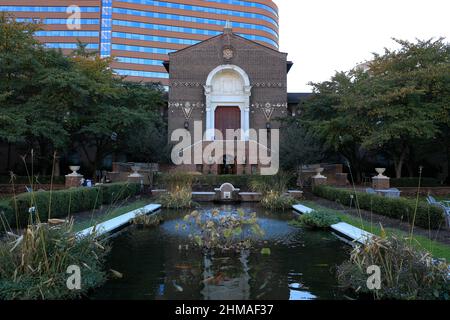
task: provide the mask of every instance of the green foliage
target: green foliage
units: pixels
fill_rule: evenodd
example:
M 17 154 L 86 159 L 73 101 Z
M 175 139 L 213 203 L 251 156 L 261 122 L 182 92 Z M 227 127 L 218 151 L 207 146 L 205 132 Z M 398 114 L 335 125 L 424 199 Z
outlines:
M 0 12 L 0 105 L 0 140 L 12 143 L 17 147 L 25 150 L 34 149 L 35 159 L 41 169 L 51 170 L 54 150 L 61 154 L 75 149 L 84 152 L 91 171 L 101 167 L 103 159 L 119 148 L 124 153 L 132 156 L 137 153 L 143 156 L 138 160 L 153 161 L 160 160 L 162 155 L 161 149 L 166 144 L 165 125 L 160 115 L 160 109 L 164 104 L 163 87 L 153 84 L 131 84 L 116 76 L 110 66 L 113 59 L 100 57 L 96 52 L 88 51 L 85 44 L 79 42 L 79 47 L 68 58 L 61 51 L 46 49 L 32 35 L 42 27 L 36 24 L 20 23 Z M 151 136 L 152 144 L 143 144 L 139 142 L 148 141 Z
M 403 163 L 412 159 L 412 155 L 421 153 L 419 148 L 432 142 L 439 148 L 441 153 L 449 146 L 449 118 L 450 77 L 448 72 L 450 65 L 450 46 L 442 39 L 423 41 L 419 40 L 414 43 L 393 39 L 402 47 L 394 51 L 387 50 L 381 55 L 375 54 L 373 59 L 367 64 L 366 68 L 356 68 L 347 72 L 339 72 L 329 81 L 313 84 L 314 96 L 306 102 L 301 119 L 311 133 L 322 139 L 327 147 L 344 155 L 359 172 L 363 159 L 361 149 L 386 154 L 394 163 L 397 178 L 401 177 Z
M 75 213 L 97 209 L 103 204 L 109 205 L 121 200 L 126 199 L 140 192 L 140 187 L 138 184 L 118 183 L 107 184 L 96 187 L 88 188 L 82 187 L 56 191 L 40 191 L 20 194 L 10 200 L 9 207 L 18 209 L 8 211 L 7 220 L 10 226 L 15 227 L 18 221 L 19 226 L 25 226 L 32 222 L 43 222 L 50 218 L 65 218 Z M 31 215 L 29 211 L 34 206 L 35 212 Z
M 330 226 L 340 222 L 340 219 L 331 211 L 324 209 L 318 209 L 320 210 L 315 210 L 309 213 L 304 214 L 298 217 L 298 219 L 294 221 L 290 224 L 303 226 L 311 228 L 324 229 L 328 229 Z
M 318 186 L 313 189 L 315 195 L 334 201 L 336 201 L 346 206 L 355 205 L 357 199 L 360 208 L 371 211 L 381 215 L 409 222 L 410 223 L 413 221 L 414 213 L 416 214 L 415 221 L 415 225 L 428 229 L 436 229 L 442 226 L 444 222 L 444 215 L 441 208 L 433 206 L 420 202 L 416 205 L 416 201 L 404 198 L 391 198 L 359 192 L 354 193 L 352 190 L 335 188 L 328 186 Z
M 403 178 L 395 179 L 395 178 L 390 180 L 390 185 L 393 187 L 406 187 L 417 188 L 419 184 L 419 178 Z M 442 186 L 442 185 L 438 179 L 432 178 L 428 178 L 424 177 L 426 178 L 421 178 L 420 183 L 421 187 L 438 187 Z
M 0 203 L 0 230 L 9 230 L 10 224 L 14 221 L 12 221 L 14 214 L 13 215 L 13 210 L 8 200 L 1 200 Z
M 175 173 L 170 173 L 159 176 L 159 180 L 167 190 L 167 193 L 162 194 L 158 199 L 158 201 L 163 207 L 168 208 L 178 209 L 183 208 L 192 208 L 195 204 L 192 200 L 192 183 L 194 178 L 192 174 L 180 172 L 173 172 Z
M 52 178 L 52 176 L 42 176 L 38 175 L 33 177 L 33 179 L 30 178 L 32 177 L 22 176 L 14 176 L 13 181 L 11 180 L 11 176 L 0 176 L 0 184 L 12 184 L 12 182 L 15 184 L 24 184 L 31 185 L 31 183 L 38 186 L 40 184 L 51 184 Z M 65 182 L 65 177 L 63 176 L 54 176 L 53 179 L 53 184 L 64 184 Z
M 136 183 L 113 183 L 109 184 L 104 184 L 97 187 L 100 188 L 102 195 L 102 203 L 108 205 L 114 204 L 122 200 L 127 199 L 140 193 L 141 189 L 140 185 Z
M 159 178 L 164 187 L 165 188 L 170 192 L 174 192 L 182 188 L 184 188 L 191 189 L 194 178 L 193 174 L 182 172 L 175 172 L 171 173 L 168 173 L 160 175 Z
M 174 191 L 165 193 L 160 196 L 157 201 L 165 208 L 177 209 L 186 208 L 191 208 L 195 206 L 195 202 L 192 199 L 192 190 L 187 187 L 180 187 Z
M 250 180 L 256 176 L 250 175 L 205 175 L 199 174 L 197 175 L 191 175 L 192 179 L 192 186 L 198 189 L 211 190 L 215 188 L 219 187 L 224 183 L 230 183 L 237 188 L 244 190 L 248 189 L 249 187 Z M 155 184 L 162 188 L 167 188 L 167 182 L 172 174 L 168 173 L 160 173 L 155 176 Z
M 255 192 L 259 192 L 264 194 L 270 191 L 275 191 L 278 193 L 282 194 L 287 192 L 290 185 L 292 185 L 295 179 L 295 175 L 288 172 L 280 171 L 277 175 L 269 176 L 253 176 L 250 181 L 250 188 Z
M 450 299 L 450 285 L 448 277 L 448 264 L 434 260 L 428 252 L 419 250 L 406 239 L 402 239 L 395 237 L 374 238 L 368 245 L 361 247 L 356 247 L 351 254 L 350 259 L 339 266 L 337 271 L 339 284 L 345 289 L 350 289 L 358 293 L 373 294 L 375 299 L 422 300 L 435 300 L 439 299 L 446 300 Z M 369 290 L 367 284 L 368 276 L 367 271 L 369 266 L 378 266 L 381 271 L 381 288 L 377 290 Z
M 147 215 L 143 213 L 138 216 L 132 220 L 132 224 L 143 227 L 148 228 L 158 226 L 160 225 L 163 219 L 162 219 L 161 215 L 157 213 L 153 214 Z
M 270 191 L 265 193 L 264 193 L 261 199 L 261 205 L 265 208 L 273 210 L 290 210 L 295 203 L 295 199 L 289 195 L 284 193 L 280 193 L 276 191 Z
M 191 232 L 189 237 L 195 245 L 207 251 L 215 249 L 226 251 L 238 251 L 251 248 L 255 238 L 261 237 L 265 234 L 264 230 L 260 227 L 255 213 L 246 213 L 240 209 L 235 213 L 223 215 L 217 210 L 210 211 L 194 211 L 184 217 L 184 223 L 175 225 L 177 230 L 187 230 Z
M 285 170 L 298 170 L 298 166 L 322 162 L 321 161 L 324 159 L 327 148 L 323 146 L 323 143 L 317 135 L 312 134 L 312 132 L 307 130 L 307 126 L 303 125 L 297 117 L 288 117 L 283 119 L 281 131 L 281 141 L 284 141 L 280 146 L 280 161 L 281 167 Z
M 286 172 L 280 172 L 276 175 L 272 176 L 255 176 L 251 179 L 250 184 L 250 189 L 255 192 L 258 192 L 262 194 L 261 205 L 266 208 L 274 210 L 283 210 L 290 209 L 295 202 L 294 198 L 287 194 L 288 188 L 292 180 L 295 176 Z
M 28 227 L 23 236 L 9 236 L 0 241 L 0 299 L 13 300 L 76 299 L 80 298 L 90 290 L 102 284 L 107 279 L 104 270 L 104 260 L 108 251 L 104 244 L 97 243 L 93 235 L 77 239 L 72 230 L 72 222 L 53 227 L 42 224 Z M 81 290 L 68 290 L 66 282 L 69 276 L 66 269 L 72 265 L 80 266 L 81 276 Z

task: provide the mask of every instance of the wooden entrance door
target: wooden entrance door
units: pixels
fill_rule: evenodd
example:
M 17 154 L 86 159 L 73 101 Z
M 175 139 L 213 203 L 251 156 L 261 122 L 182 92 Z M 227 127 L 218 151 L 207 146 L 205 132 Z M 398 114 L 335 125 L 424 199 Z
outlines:
M 226 130 L 231 129 L 236 130 L 241 128 L 241 112 L 239 107 L 220 106 L 216 108 L 215 115 L 215 129 L 221 131 L 224 140 L 226 140 Z

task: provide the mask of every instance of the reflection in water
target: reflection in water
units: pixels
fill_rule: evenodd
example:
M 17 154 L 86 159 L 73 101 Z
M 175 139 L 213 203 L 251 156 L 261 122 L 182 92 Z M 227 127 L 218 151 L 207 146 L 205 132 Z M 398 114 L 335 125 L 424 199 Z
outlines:
M 113 248 L 108 261 L 110 267 L 123 273 L 123 279 L 112 279 L 92 294 L 92 299 L 198 299 L 231 300 L 265 299 L 286 300 L 333 299 L 341 297 L 338 290 L 333 268 L 346 258 L 348 248 L 329 232 L 303 230 L 289 226 L 287 222 L 293 218 L 289 213 L 271 214 L 256 206 L 240 205 L 246 212 L 257 212 L 259 224 L 265 231 L 264 237 L 256 242 L 252 249 L 235 252 L 203 254 L 200 250 L 190 245 L 187 236 L 189 232 L 177 232 L 175 227 L 187 212 L 179 212 L 167 211 L 163 212 L 165 221 L 159 228 L 139 230 L 131 227 L 113 240 Z M 237 206 L 220 206 L 221 213 L 228 214 L 236 210 Z M 260 250 L 268 246 L 271 250 L 271 255 L 262 255 Z M 211 207 L 205 207 L 201 209 L 210 211 Z

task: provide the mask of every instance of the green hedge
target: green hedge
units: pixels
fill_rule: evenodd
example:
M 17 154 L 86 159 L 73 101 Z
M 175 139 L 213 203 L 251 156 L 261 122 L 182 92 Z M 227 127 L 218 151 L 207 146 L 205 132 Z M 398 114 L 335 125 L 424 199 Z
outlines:
M 412 200 L 404 198 L 391 198 L 360 192 L 356 192 L 360 208 L 366 210 L 372 211 L 378 214 L 412 223 L 416 202 Z M 429 205 L 419 201 L 415 221 L 415 225 L 428 229 L 428 228 L 435 229 L 439 228 L 445 220 L 443 210 L 438 207 Z M 351 190 L 334 188 L 329 186 L 319 186 L 312 189 L 315 195 L 334 201 L 337 201 L 342 204 L 348 206 L 352 203 L 355 204 L 355 197 L 351 200 L 351 195 L 355 196 L 355 192 Z
M 273 178 L 270 176 L 265 176 L 246 174 L 248 175 L 193 175 L 193 188 L 196 189 L 212 190 L 213 189 L 219 187 L 224 183 L 231 183 L 234 187 L 239 188 L 242 190 L 250 190 L 250 182 L 255 179 L 265 179 L 269 180 Z M 155 184 L 157 187 L 164 188 L 166 187 L 164 182 L 167 174 L 162 173 L 155 176 Z M 292 175 L 292 180 L 289 184 L 289 188 L 295 186 L 296 179 L 295 175 Z
M 255 176 L 251 175 L 193 175 L 193 187 L 213 189 L 218 187 L 224 183 L 228 182 L 233 184 L 237 188 L 244 189 L 248 187 L 250 179 Z M 155 183 L 158 187 L 165 188 L 165 183 L 167 175 L 163 173 L 155 176 Z
M 140 184 L 116 183 L 89 188 L 86 187 L 55 191 L 39 191 L 31 193 L 23 193 L 10 200 L 9 204 L 9 208 L 14 208 L 17 206 L 19 225 L 23 226 L 27 225 L 29 218 L 29 209 L 32 204 L 35 207 L 41 221 L 47 221 L 49 210 L 52 218 L 62 218 L 66 217 L 70 214 L 96 209 L 105 204 L 109 205 L 137 194 L 140 192 Z M 6 214 L 8 222 L 14 227 L 16 224 L 16 216 L 13 210 L 9 209 Z
M 52 176 L 35 176 L 33 180 L 33 184 L 50 184 L 52 180 Z M 14 181 L 15 184 L 30 184 L 31 178 L 32 177 L 22 176 L 15 176 Z M 65 184 L 65 177 L 63 176 L 54 176 L 53 179 L 53 184 Z M 11 178 L 8 174 L 8 176 L 0 176 L 0 184 L 11 184 Z
M 131 184 L 127 183 L 112 183 L 110 184 L 105 184 L 98 187 L 102 190 L 102 203 L 108 205 L 116 203 L 118 201 L 126 199 L 140 193 L 141 188 L 140 184 L 135 183 Z
M 392 187 L 415 187 L 417 188 L 419 184 L 419 178 L 415 177 L 411 178 L 391 178 L 391 179 L 390 183 Z M 421 186 L 424 187 L 438 187 L 442 186 L 439 180 L 434 178 L 426 178 L 426 177 L 421 179 Z

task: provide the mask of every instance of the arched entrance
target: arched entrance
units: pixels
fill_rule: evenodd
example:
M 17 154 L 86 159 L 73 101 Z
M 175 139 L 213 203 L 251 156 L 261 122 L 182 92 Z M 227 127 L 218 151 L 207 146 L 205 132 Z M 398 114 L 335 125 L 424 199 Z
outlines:
M 249 110 L 251 90 L 250 81 L 248 76 L 244 70 L 237 66 L 233 65 L 220 65 L 209 73 L 205 86 L 206 104 L 206 140 L 211 141 L 216 140 L 215 133 L 216 129 L 221 131 L 225 127 L 232 126 L 224 129 L 241 129 L 241 140 L 248 141 L 249 129 Z M 235 110 L 239 108 L 239 114 Z M 218 115 L 215 110 L 219 110 Z M 227 107 L 231 110 L 226 111 Z M 229 121 L 227 115 L 230 116 Z

